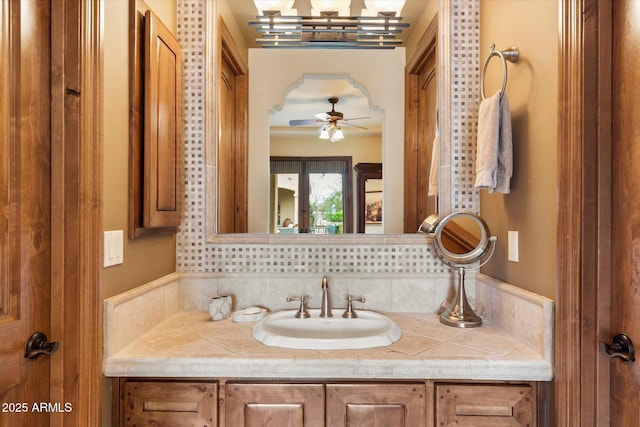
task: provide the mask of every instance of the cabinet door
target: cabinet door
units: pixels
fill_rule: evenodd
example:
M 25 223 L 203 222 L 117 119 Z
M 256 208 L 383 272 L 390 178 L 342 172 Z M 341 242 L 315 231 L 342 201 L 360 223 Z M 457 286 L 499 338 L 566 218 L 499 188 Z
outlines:
M 389 384 L 385 383 L 364 383 L 362 384 L 330 384 L 326 385 L 327 403 L 327 426 L 362 426 L 379 427 L 424 426 L 426 417 L 426 389 L 424 383 Z
M 513 426 L 535 426 L 536 402 L 535 388 L 528 384 L 520 385 L 500 385 L 438 384 L 436 388 L 436 426 L 485 426 L 490 427 Z
M 249 384 L 227 383 L 225 387 L 226 400 L 225 405 L 225 425 L 236 427 L 292 427 L 303 426 L 307 427 L 324 426 L 324 393 L 322 384 Z
M 151 10 L 145 12 L 145 47 L 144 160 L 144 199 L 143 216 L 144 226 L 149 228 L 175 226 L 179 225 L 180 215 L 179 205 L 181 184 L 180 179 L 179 164 L 182 154 L 182 52 L 177 40 Z
M 124 384 L 122 398 L 122 418 L 124 426 L 144 426 L 148 425 L 173 427 L 184 426 L 217 426 L 217 383 L 207 382 L 140 381 L 139 381 L 129 381 Z

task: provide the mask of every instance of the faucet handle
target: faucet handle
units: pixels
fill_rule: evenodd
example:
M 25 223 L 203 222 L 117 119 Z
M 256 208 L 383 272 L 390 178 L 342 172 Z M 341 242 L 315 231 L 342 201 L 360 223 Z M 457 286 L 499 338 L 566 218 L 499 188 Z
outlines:
M 350 295 L 346 295 L 348 296 L 344 299 L 347 301 L 347 307 L 345 311 L 342 316 L 344 318 L 357 318 L 357 314 L 356 313 L 353 309 L 353 305 L 352 304 L 354 301 L 364 303 L 366 298 L 362 297 L 358 298 L 359 297 L 354 297 Z
M 306 303 L 309 297 L 306 295 L 298 297 L 287 297 L 286 300 L 288 302 L 296 301 L 300 301 L 300 305 L 298 310 L 295 315 L 295 318 L 309 318 L 310 316 L 309 312 L 307 310 Z

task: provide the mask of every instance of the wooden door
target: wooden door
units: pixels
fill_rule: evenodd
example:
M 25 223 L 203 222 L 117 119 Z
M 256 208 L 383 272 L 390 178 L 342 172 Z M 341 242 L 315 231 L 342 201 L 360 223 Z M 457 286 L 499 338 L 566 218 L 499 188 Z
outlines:
M 248 189 L 247 185 L 248 175 L 248 119 L 247 115 L 248 105 L 248 68 L 241 56 L 240 51 L 224 21 L 221 17 L 219 21 L 218 92 L 218 109 L 217 156 L 216 160 L 217 172 L 218 215 L 217 228 L 217 233 L 246 233 L 248 225 Z
M 219 229 L 219 233 L 233 233 L 235 229 L 235 215 L 234 211 L 235 197 L 235 175 L 234 160 L 236 156 L 235 151 L 235 122 L 236 94 L 235 75 L 229 62 L 223 55 L 220 67 L 220 76 L 218 85 L 219 95 L 219 127 L 218 156 L 217 160 L 218 170 Z
M 39 412 L 40 404 L 51 402 L 49 393 L 50 357 L 44 356 L 33 360 L 25 358 L 25 347 L 30 336 L 37 331 L 44 332 L 52 340 L 50 327 L 51 241 L 51 156 L 50 71 L 51 67 L 50 4 L 45 1 L 7 1 L 0 2 L 0 115 L 2 136 L 0 140 L 0 400 L 0 426 L 29 426 L 48 425 L 49 410 Z
M 436 134 L 438 81 L 437 76 L 437 17 L 435 17 L 426 31 L 416 49 L 416 53 L 410 59 L 407 65 L 406 88 L 405 147 L 404 162 L 405 166 L 405 196 L 404 233 L 413 233 L 427 216 L 437 212 L 437 196 L 428 196 L 430 174 L 432 166 L 433 148 Z
M 640 108 L 637 103 L 640 96 L 640 58 L 638 51 L 640 44 L 640 2 L 633 0 L 616 0 L 613 4 L 612 117 L 612 228 L 611 310 L 610 329 L 612 336 L 618 333 L 627 333 L 638 350 L 640 343 L 640 168 Z M 633 363 L 612 358 L 610 386 L 610 426 L 640 426 L 640 359 Z

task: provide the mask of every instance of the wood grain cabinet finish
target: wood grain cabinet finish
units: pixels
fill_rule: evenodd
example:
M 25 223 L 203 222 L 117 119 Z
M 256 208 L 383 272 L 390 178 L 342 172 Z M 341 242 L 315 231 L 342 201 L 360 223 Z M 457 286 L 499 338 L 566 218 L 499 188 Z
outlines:
M 176 233 L 180 218 L 180 206 L 182 190 L 183 128 L 182 119 L 183 97 L 183 61 L 181 47 L 174 36 L 143 0 L 132 0 L 130 13 L 130 107 L 129 194 L 129 239 L 152 235 Z
M 233 427 L 425 427 L 470 426 L 484 427 L 519 426 L 534 427 L 544 423 L 542 414 L 538 414 L 538 404 L 544 405 L 544 397 L 538 400 L 540 386 L 534 382 L 513 383 L 497 382 L 440 382 L 432 380 L 414 381 L 368 381 L 268 382 L 217 379 L 205 380 L 136 379 L 120 378 L 113 381 L 114 395 L 113 426 L 182 426 L 187 425 Z
M 400 384 L 384 383 L 349 384 L 327 384 L 326 389 L 327 427 L 353 426 L 382 427 L 392 426 L 397 427 L 421 427 L 425 425 L 426 415 L 426 390 L 424 381 L 419 383 Z
M 523 384 L 506 385 L 488 384 L 437 384 L 435 393 L 436 401 L 436 426 L 440 427 L 455 426 L 476 426 L 480 427 L 523 426 L 535 427 L 536 423 L 536 393 L 533 385 Z
M 237 427 L 325 427 L 324 388 L 323 384 L 283 384 L 261 383 L 227 383 L 225 387 L 225 425 Z
M 182 138 L 179 130 L 182 114 L 182 55 L 180 46 L 173 35 L 152 11 L 148 10 L 145 14 L 145 64 L 144 151 L 144 226 L 149 228 L 173 226 L 178 226 L 180 217 L 178 189 L 180 188 L 180 178 L 178 161 L 181 157 Z
M 165 426 L 169 427 L 190 426 L 212 427 L 217 426 L 217 411 L 218 399 L 217 382 L 183 382 L 161 381 L 126 381 L 122 388 L 122 416 L 121 425 L 128 426 Z

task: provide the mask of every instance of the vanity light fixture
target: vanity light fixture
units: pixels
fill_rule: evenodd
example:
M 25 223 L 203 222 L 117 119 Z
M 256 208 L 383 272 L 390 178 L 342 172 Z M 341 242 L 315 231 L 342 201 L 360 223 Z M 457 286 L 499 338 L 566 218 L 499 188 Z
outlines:
M 249 25 L 255 28 L 260 35 L 255 42 L 263 47 L 278 48 L 304 47 L 309 48 L 392 48 L 402 45 L 402 40 L 396 38 L 409 24 L 402 21 L 400 13 L 404 5 L 404 0 L 372 0 L 364 3 L 368 7 L 361 10 L 362 16 L 350 16 L 350 0 L 310 0 L 312 16 L 294 16 L 297 9 L 292 9 L 293 0 L 254 0 L 258 13 L 255 21 L 249 21 Z

